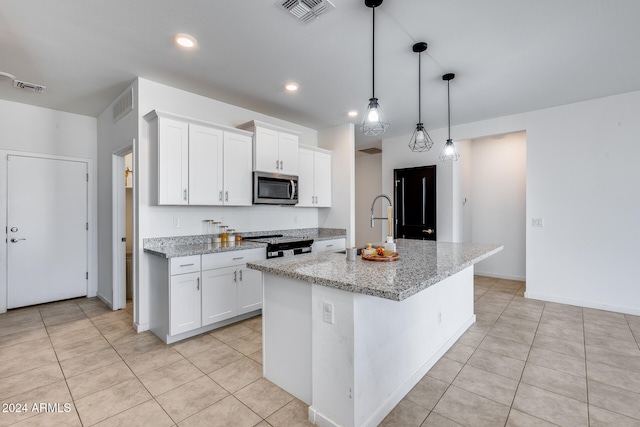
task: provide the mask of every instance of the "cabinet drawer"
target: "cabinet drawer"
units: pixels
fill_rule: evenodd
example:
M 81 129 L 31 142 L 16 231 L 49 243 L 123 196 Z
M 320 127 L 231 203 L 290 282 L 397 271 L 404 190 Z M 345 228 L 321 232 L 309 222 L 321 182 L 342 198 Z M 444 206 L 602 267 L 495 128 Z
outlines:
M 266 259 L 266 248 L 255 248 L 257 249 L 252 249 L 233 251 L 211 254 L 206 254 L 202 255 L 202 271 L 207 270 L 224 267 L 242 264 L 253 261 L 257 261 Z
M 170 259 L 170 270 L 169 274 L 172 275 L 182 274 L 200 271 L 201 259 L 201 255 L 192 255 L 194 256 L 189 256 L 173 258 Z
M 340 251 L 345 249 L 345 241 L 344 237 L 339 239 L 335 239 L 318 241 L 314 241 L 312 248 L 312 252 L 329 252 Z

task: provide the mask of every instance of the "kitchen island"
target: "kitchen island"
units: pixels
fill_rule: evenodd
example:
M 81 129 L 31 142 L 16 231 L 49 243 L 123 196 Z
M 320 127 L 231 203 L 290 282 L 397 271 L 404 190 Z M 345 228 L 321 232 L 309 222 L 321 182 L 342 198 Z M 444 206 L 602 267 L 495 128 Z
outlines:
M 503 246 L 437 242 L 400 239 L 397 243 L 399 260 L 393 262 L 347 261 L 344 254 L 321 253 L 247 263 L 248 267 L 264 272 L 263 329 L 263 362 L 264 376 L 309 405 L 309 419 L 321 426 L 375 426 L 382 420 L 475 320 L 473 309 L 473 264 L 501 250 Z

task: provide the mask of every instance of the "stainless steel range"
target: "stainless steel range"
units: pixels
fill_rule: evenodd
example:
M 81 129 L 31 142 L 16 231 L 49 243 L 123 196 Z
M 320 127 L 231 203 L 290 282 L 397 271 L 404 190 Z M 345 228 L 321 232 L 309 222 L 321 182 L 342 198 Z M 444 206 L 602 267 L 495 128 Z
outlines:
M 288 256 L 298 255 L 312 252 L 311 251 L 311 247 L 313 243 L 313 239 L 303 237 L 289 236 L 278 234 L 273 235 L 269 235 L 246 237 L 245 240 L 264 243 L 267 243 L 267 259 Z

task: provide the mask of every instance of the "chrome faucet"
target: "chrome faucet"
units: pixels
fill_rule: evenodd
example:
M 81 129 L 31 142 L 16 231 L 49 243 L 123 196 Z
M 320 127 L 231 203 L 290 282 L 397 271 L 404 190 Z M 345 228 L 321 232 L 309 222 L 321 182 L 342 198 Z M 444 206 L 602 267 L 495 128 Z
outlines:
M 388 217 L 381 218 L 374 218 L 374 206 L 376 201 L 380 198 L 386 198 L 389 203 L 390 206 L 392 206 L 392 202 L 389 196 L 388 196 L 384 194 L 379 194 L 381 195 L 376 196 L 373 201 L 371 207 L 371 228 L 374 228 L 375 225 L 374 220 L 388 220 Z

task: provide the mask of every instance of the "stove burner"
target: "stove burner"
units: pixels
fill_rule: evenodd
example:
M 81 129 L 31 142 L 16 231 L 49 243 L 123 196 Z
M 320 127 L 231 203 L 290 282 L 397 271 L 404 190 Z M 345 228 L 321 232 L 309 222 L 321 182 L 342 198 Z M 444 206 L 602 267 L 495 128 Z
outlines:
M 267 258 L 272 258 L 286 256 L 297 255 L 311 252 L 311 247 L 313 243 L 313 239 L 302 237 L 278 235 L 264 235 L 244 238 L 247 240 L 263 243 L 267 243 Z

